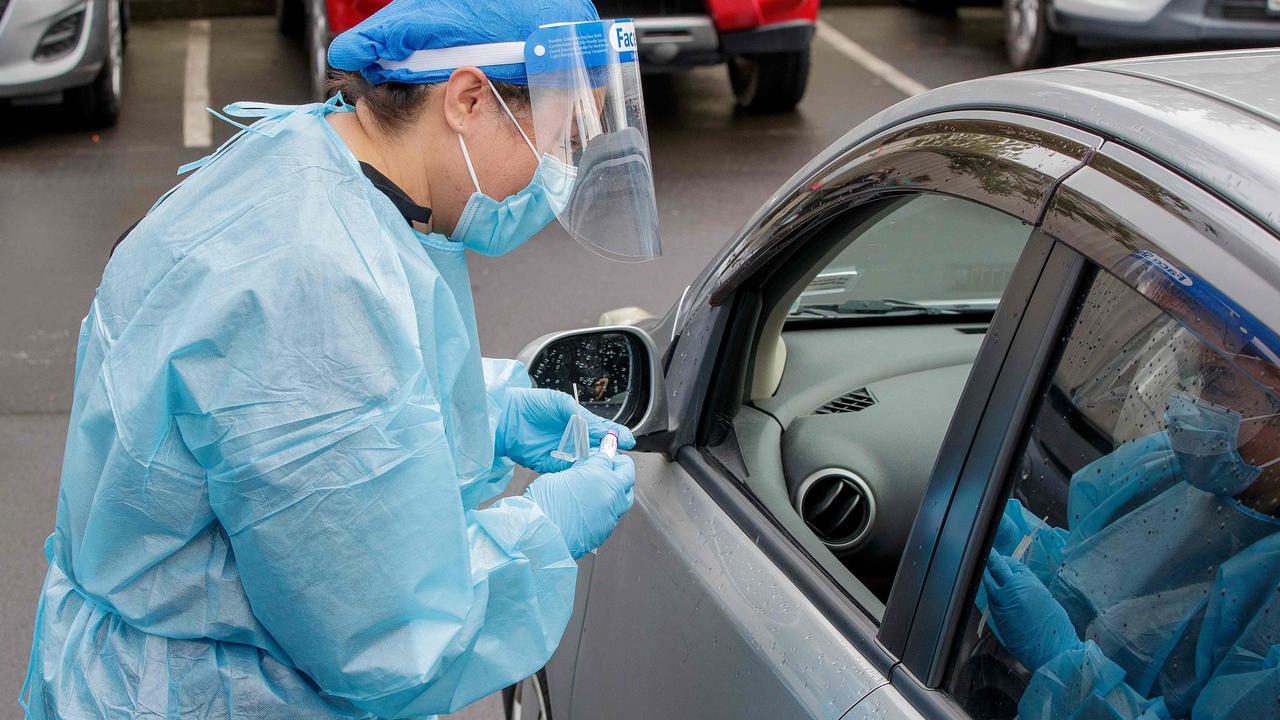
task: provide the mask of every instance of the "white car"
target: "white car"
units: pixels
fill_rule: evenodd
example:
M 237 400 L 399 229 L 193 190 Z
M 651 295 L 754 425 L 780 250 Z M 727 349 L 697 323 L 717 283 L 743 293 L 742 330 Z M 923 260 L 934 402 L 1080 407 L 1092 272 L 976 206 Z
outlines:
M 128 0 L 0 0 L 0 103 L 16 105 L 64 103 L 87 123 L 94 126 L 109 126 L 115 123 L 120 110 L 125 37 L 128 23 Z

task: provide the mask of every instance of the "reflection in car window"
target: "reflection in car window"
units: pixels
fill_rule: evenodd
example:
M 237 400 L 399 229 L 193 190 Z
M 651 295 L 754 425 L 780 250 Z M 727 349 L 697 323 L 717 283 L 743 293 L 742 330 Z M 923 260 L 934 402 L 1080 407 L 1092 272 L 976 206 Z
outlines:
M 1280 463 L 1280 400 L 1249 368 L 1259 357 L 1218 350 L 1114 277 L 1097 270 L 1079 304 L 1013 473 L 1011 495 L 1003 506 L 946 682 L 947 689 L 972 716 L 986 718 L 1280 718 Z
M 910 315 L 994 311 L 1032 228 L 1018 218 L 973 202 L 946 195 L 920 194 L 904 198 L 874 224 L 857 228 L 858 237 L 810 282 L 791 308 L 792 318 L 880 315 Z

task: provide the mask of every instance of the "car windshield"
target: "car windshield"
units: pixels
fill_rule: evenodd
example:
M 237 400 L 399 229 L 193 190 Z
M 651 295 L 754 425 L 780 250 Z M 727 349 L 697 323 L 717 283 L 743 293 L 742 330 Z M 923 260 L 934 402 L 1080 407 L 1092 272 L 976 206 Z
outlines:
M 922 194 L 905 197 L 889 205 L 850 232 L 847 246 L 810 281 L 791 306 L 789 317 L 796 320 L 866 316 L 884 317 L 994 313 L 1032 228 L 1017 218 L 979 204 L 951 196 Z

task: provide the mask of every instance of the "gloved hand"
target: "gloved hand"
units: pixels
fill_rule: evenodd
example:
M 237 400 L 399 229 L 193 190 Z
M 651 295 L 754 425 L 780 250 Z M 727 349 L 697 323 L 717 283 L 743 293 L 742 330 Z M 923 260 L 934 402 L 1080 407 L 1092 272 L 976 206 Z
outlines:
M 1012 498 L 1007 501 L 1005 509 L 1000 517 L 996 534 L 992 547 L 993 551 L 1007 557 L 1012 555 L 1016 547 L 1025 535 L 1022 523 L 1018 522 L 1024 512 L 1020 502 Z
M 1001 643 L 1027 668 L 1034 671 L 1061 653 L 1082 645 L 1066 612 L 1045 586 L 1025 564 L 991 551 L 982 578 L 982 587 L 985 592 L 990 613 L 990 624 Z
M 541 473 L 554 472 L 570 468 L 571 462 L 551 458 L 550 453 L 556 449 L 572 415 L 581 413 L 587 418 L 591 445 L 597 447 L 608 429 L 618 433 L 619 449 L 626 450 L 633 448 L 636 440 L 630 430 L 624 426 L 601 418 L 584 409 L 571 396 L 555 390 L 536 388 L 511 388 L 507 391 L 504 407 L 496 428 L 495 455 L 507 457 L 521 465 Z
M 1000 519 L 993 545 L 994 551 L 1006 557 L 1013 557 L 1026 540 L 1026 545 L 1016 559 L 1020 560 L 1045 583 L 1063 563 L 1063 549 L 1069 536 L 1068 531 L 1050 525 L 1046 519 L 1038 518 L 1014 498 L 1010 498 Z
M 632 505 L 635 480 L 634 462 L 628 457 L 620 454 L 610 460 L 598 451 L 568 470 L 541 475 L 524 492 L 559 529 L 575 560 L 602 544 L 608 537 L 621 517 Z

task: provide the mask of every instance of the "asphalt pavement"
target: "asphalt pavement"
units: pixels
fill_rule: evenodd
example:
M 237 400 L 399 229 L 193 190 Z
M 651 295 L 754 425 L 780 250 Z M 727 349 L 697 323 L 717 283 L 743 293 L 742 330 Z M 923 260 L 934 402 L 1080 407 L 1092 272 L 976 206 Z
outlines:
M 123 112 L 118 127 L 96 133 L 70 126 L 55 109 L 15 108 L 0 111 L 0 442 L 0 592 L 0 718 L 20 716 L 15 699 L 26 668 L 35 601 L 45 570 L 42 540 L 52 530 L 79 323 L 88 308 L 114 240 L 176 182 L 175 168 L 212 151 L 183 114 L 194 98 L 216 108 L 243 99 L 290 103 L 306 100 L 305 64 L 300 43 L 278 35 L 271 17 L 137 23 L 132 27 L 126 57 Z M 483 352 L 489 356 L 513 356 L 529 340 L 550 331 L 593 325 L 601 311 L 634 304 L 661 315 L 713 255 L 770 195 L 811 157 L 866 118 L 913 91 L 1007 70 L 1003 60 L 998 9 L 965 9 L 955 18 L 930 17 L 896 5 L 824 9 L 807 96 L 795 113 L 765 118 L 735 112 L 723 66 L 645 82 L 645 90 L 665 256 L 645 265 L 617 265 L 585 252 L 555 226 L 506 258 L 474 258 L 471 268 Z M 207 37 L 207 76 L 193 77 L 186 57 Z M 491 697 L 457 716 L 476 719 L 501 717 L 497 701 Z M 214 118 L 209 139 L 215 148 L 236 129 Z

